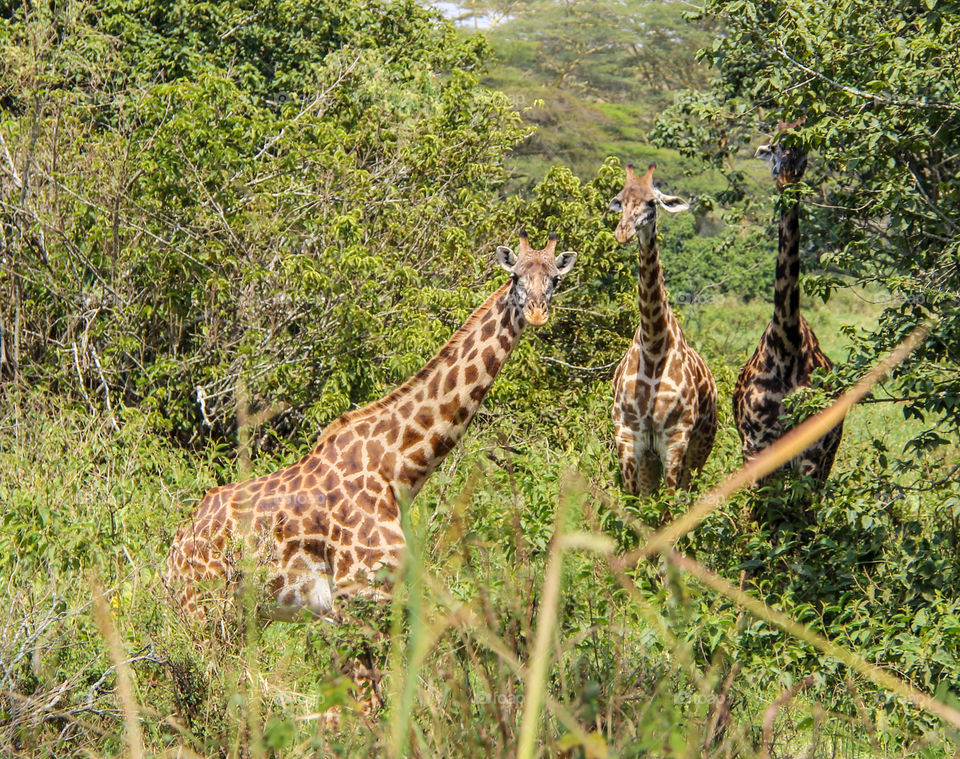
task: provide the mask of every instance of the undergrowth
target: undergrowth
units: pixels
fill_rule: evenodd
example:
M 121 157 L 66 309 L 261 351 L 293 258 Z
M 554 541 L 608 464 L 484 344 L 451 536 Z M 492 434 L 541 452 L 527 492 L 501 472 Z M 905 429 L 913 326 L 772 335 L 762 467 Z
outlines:
M 393 632 L 384 643 L 386 710 L 372 721 L 358 713 L 344 667 L 370 633 L 360 625 L 245 623 L 251 611 L 235 598 L 202 630 L 173 614 L 159 579 L 172 533 L 208 487 L 236 476 L 237 463 L 221 445 L 195 452 L 171 446 L 133 412 L 118 425 L 23 395 L 2 426 L 0 497 L 5 506 L 0 555 L 7 578 L 1 599 L 9 610 L 0 630 L 0 736 L 5 753 L 18 757 L 126 754 L 118 669 L 129 669 L 147 755 L 259 756 L 356 756 L 364 752 L 429 756 L 512 756 L 526 695 L 525 674 L 542 608 L 545 566 L 556 541 L 558 498 L 570 501 L 561 531 L 614 542 L 565 550 L 551 651 L 547 707 L 541 733 L 544 755 L 617 756 L 763 755 L 786 756 L 946 755 L 954 751 L 954 735 L 932 718 L 761 619 L 753 618 L 675 569 L 651 560 L 624 569 L 612 561 L 654 529 L 664 508 L 675 516 L 737 464 L 736 436 L 724 435 L 694 492 L 635 500 L 620 494 L 606 431 L 606 401 L 599 391 L 585 412 L 561 415 L 567 441 L 528 418 L 487 413 L 408 510 L 407 527 L 416 556 L 404 569 L 386 627 Z M 814 507 L 814 519 L 801 519 L 791 503 L 803 486 L 735 496 L 681 543 L 679 548 L 771 605 L 951 704 L 960 690 L 957 525 L 960 503 L 955 481 L 909 487 L 877 478 L 847 457 Z M 125 661 L 113 661 L 94 611 L 95 579 L 102 587 Z M 254 458 L 253 473 L 270 471 L 296 451 Z M 323 712 L 340 704 L 344 712 L 339 730 L 327 730 Z

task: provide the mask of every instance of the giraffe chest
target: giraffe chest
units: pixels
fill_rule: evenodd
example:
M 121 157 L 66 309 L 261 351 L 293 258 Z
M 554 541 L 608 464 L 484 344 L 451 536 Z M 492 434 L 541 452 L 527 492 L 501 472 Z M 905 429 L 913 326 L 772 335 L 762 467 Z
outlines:
M 657 362 L 639 352 L 630 351 L 625 357 L 615 377 L 613 419 L 615 426 L 629 429 L 635 442 L 641 449 L 655 451 L 662 457 L 665 453 L 666 440 L 678 426 L 689 422 L 694 410 L 696 398 L 690 396 L 688 383 L 683 382 L 684 372 L 676 357 L 667 357 Z
M 621 407 L 626 416 L 645 420 L 655 428 L 670 424 L 678 411 L 694 403 L 696 399 L 691 374 L 682 356 L 675 354 L 653 358 L 635 346 L 624 357 L 615 375 L 614 384 L 615 406 Z

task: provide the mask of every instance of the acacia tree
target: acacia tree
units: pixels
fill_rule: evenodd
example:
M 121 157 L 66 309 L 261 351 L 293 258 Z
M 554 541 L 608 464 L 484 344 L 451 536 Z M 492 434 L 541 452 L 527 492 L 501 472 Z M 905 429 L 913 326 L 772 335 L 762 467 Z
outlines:
M 658 124 L 657 139 L 724 168 L 729 184 L 720 200 L 727 203 L 744 198 L 749 180 L 743 161 L 755 148 L 760 132 L 768 132 L 777 121 L 806 116 L 806 123 L 796 137 L 804 142 L 813 159 L 805 179 L 807 219 L 804 224 L 808 250 L 827 273 L 806 279 L 810 289 L 825 296 L 845 282 L 881 285 L 891 296 L 877 327 L 859 336 L 847 368 L 851 376 L 896 342 L 918 321 L 936 319 L 936 330 L 899 373 L 890 398 L 906 400 L 905 413 L 936 422 L 916 443 L 934 445 L 944 440 L 942 433 L 960 429 L 960 191 L 956 178 L 960 172 L 960 19 L 955 2 L 916 0 L 895 4 L 874 0 L 844 0 L 826 5 L 808 0 L 711 0 L 703 12 L 722 23 L 727 32 L 700 55 L 720 73 L 708 93 L 685 93 Z

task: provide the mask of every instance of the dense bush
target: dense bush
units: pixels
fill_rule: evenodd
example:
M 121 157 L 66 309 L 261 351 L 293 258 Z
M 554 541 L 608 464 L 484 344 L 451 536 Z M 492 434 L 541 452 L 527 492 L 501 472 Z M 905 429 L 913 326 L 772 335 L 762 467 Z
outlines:
M 236 382 L 243 378 L 256 405 L 281 398 L 312 424 L 320 424 L 412 371 L 476 300 L 474 292 L 485 271 L 484 251 L 506 231 L 491 224 L 487 200 L 502 177 L 502 153 L 522 133 L 504 98 L 475 84 L 485 45 L 479 38 L 463 39 L 415 5 L 300 3 L 262 13 L 239 7 L 159 4 L 148 14 L 117 4 L 89 7 L 78 17 L 19 6 L 3 29 L 6 104 L 2 126 L 9 157 L 4 183 L 3 238 L 9 257 L 3 273 L 3 372 L 97 404 L 145 406 L 182 439 L 195 439 L 206 423 L 221 432 L 231 424 Z

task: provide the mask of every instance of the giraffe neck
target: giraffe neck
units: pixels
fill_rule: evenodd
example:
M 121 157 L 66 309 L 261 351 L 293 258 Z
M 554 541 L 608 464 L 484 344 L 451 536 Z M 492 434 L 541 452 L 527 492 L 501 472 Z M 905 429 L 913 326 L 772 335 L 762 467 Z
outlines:
M 396 492 L 412 498 L 462 436 L 519 339 L 526 324 L 512 294 L 513 281 L 508 281 L 489 297 L 426 365 L 403 385 L 373 404 L 343 416 L 323 438 L 336 434 L 345 426 L 352 426 L 359 436 L 377 439 L 384 453 L 370 466 L 377 466 Z
M 785 351 L 796 351 L 800 344 L 799 267 L 799 201 L 781 210 L 778 240 L 779 244 L 776 271 L 775 296 L 773 326 L 782 335 Z
M 660 262 L 655 229 L 647 243 L 641 236 L 638 247 L 638 285 L 640 320 L 637 335 L 647 352 L 656 355 L 665 352 L 672 339 L 671 326 L 675 319 L 668 303 L 663 274 Z

